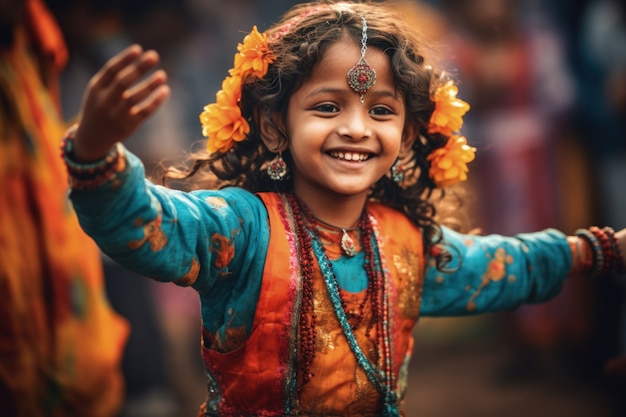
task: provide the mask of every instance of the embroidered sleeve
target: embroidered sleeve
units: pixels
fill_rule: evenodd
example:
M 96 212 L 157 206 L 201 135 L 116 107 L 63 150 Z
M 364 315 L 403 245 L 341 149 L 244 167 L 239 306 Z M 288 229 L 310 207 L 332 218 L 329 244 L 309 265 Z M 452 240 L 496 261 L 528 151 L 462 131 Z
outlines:
M 450 271 L 442 272 L 437 270 L 432 259 L 428 262 L 422 296 L 421 314 L 427 316 L 451 316 L 510 310 L 526 303 L 534 303 L 546 301 L 558 293 L 571 267 L 571 253 L 566 236 L 555 230 L 550 229 L 539 232 L 508 237 L 496 235 L 482 236 L 461 235 L 445 227 L 444 234 L 447 247 L 452 252 L 453 260 L 448 266 Z
M 228 292 L 228 288 L 234 288 L 245 276 L 261 276 L 269 235 L 265 208 L 257 197 L 243 190 L 232 188 L 218 191 L 180 192 L 155 185 L 144 179 L 144 170 L 139 159 L 126 150 L 126 168 L 120 173 L 115 188 L 108 184 L 94 190 L 73 190 L 71 197 L 82 226 L 106 254 L 133 271 L 160 281 L 170 281 L 182 286 L 192 286 L 204 295 L 216 287 L 220 287 L 217 291 Z

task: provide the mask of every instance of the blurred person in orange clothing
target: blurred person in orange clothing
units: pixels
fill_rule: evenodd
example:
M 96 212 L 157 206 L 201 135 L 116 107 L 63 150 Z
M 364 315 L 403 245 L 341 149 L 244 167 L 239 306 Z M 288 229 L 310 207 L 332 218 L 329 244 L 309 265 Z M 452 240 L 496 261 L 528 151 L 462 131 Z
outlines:
M 66 197 L 67 175 L 59 155 L 60 140 L 66 127 L 59 108 L 58 76 L 67 59 L 65 43 L 54 19 L 41 0 L 0 0 L 0 185 L 0 345 L 0 416 L 83 416 L 106 417 L 116 415 L 122 405 L 124 384 L 119 365 L 128 331 L 127 323 L 111 309 L 104 292 L 102 265 L 98 248 L 82 231 Z

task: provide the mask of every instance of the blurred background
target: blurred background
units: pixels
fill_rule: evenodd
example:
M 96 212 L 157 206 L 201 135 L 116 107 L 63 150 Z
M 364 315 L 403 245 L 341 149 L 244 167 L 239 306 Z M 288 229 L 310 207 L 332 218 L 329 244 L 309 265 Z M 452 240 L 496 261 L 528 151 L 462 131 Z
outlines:
M 434 0 L 421 2 L 405 0 L 395 5 L 442 49 L 448 69 L 458 81 L 460 97 L 472 104 L 462 131 L 479 153 L 470 167 L 469 196 L 466 202 L 474 226 L 486 233 L 513 234 L 554 226 L 568 233 L 593 224 L 626 227 L 626 11 L 622 2 L 609 0 Z M 415 332 L 416 344 L 406 401 L 407 416 L 626 416 L 626 377 L 604 370 L 609 360 L 626 353 L 625 277 L 608 277 L 601 280 L 571 279 L 557 299 L 539 306 L 528 306 L 511 313 L 459 319 L 422 319 Z M 68 42 L 70 61 L 63 75 L 61 96 L 65 117 L 69 120 L 76 116 L 88 78 L 111 56 L 133 42 L 159 51 L 173 90 L 169 101 L 127 144 L 146 162 L 149 175 L 156 175 L 160 161 L 181 159 L 201 134 L 198 116 L 205 104 L 212 102 L 231 64 L 237 45 L 254 24 L 262 31 L 295 1 L 205 0 L 47 0 Z M 107 290 L 113 307 L 130 321 L 132 328 L 123 363 L 127 386 L 127 398 L 122 417 L 192 416 L 204 398 L 206 386 L 200 354 L 200 322 L 197 299 L 191 290 L 136 277 L 105 259 Z

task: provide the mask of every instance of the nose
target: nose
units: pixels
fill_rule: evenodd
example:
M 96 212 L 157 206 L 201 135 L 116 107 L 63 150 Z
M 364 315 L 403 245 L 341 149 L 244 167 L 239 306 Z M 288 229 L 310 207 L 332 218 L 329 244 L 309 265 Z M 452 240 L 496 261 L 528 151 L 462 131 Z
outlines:
M 370 125 L 371 121 L 367 110 L 362 105 L 357 106 L 348 111 L 345 111 L 342 117 L 341 123 L 338 129 L 338 133 L 343 137 L 345 137 L 353 141 L 360 141 L 369 138 L 372 134 L 372 130 Z

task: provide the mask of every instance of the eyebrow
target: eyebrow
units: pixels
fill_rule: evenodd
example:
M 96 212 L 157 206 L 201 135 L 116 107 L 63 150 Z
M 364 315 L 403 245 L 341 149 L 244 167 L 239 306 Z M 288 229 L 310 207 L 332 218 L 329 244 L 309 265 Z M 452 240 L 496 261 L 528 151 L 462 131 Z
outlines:
M 305 98 L 310 98 L 316 95 L 321 94 L 329 93 L 330 94 L 337 94 L 347 92 L 354 94 L 356 94 L 353 90 L 346 88 L 322 87 L 314 90 L 305 96 Z M 399 100 L 399 98 L 395 92 L 390 90 L 385 89 L 385 90 L 368 91 L 364 95 L 371 95 L 379 97 L 390 97 L 394 99 Z

